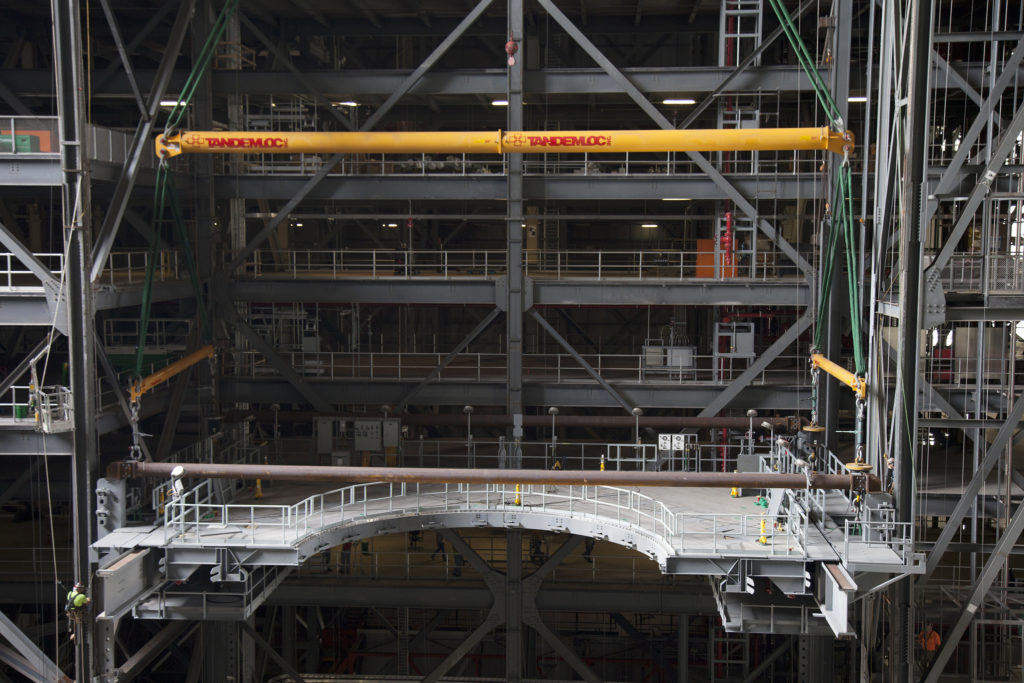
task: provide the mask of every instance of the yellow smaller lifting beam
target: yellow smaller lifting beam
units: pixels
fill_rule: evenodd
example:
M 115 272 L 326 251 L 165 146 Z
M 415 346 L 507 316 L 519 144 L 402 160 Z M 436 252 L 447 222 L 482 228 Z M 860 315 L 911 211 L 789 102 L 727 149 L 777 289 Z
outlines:
M 156 137 L 155 149 L 159 159 L 183 154 L 268 153 L 272 154 L 329 153 L 365 154 L 394 153 L 412 154 L 429 153 L 459 154 L 560 153 L 685 152 L 800 150 L 827 150 L 842 156 L 853 149 L 854 137 L 851 131 L 837 132 L 825 127 L 805 128 L 551 131 L 322 132 L 182 131 Z
M 836 364 L 820 354 L 812 354 L 811 359 L 812 367 L 819 368 L 839 381 L 852 389 L 859 400 L 864 401 L 866 396 L 866 382 L 857 377 L 855 374 Z
M 213 357 L 215 348 L 211 345 L 206 345 L 150 375 L 134 383 L 130 389 L 130 398 L 134 404 L 143 394 L 205 359 Z

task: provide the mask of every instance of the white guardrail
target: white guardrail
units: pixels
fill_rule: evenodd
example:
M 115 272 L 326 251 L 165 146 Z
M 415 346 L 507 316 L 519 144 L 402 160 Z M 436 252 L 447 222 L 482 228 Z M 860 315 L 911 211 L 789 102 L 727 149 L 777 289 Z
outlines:
M 215 502 L 216 488 L 208 479 L 178 498 L 168 500 L 164 508 L 165 541 L 215 545 L 233 544 L 291 546 L 326 527 L 358 523 L 376 518 L 478 510 L 496 510 L 523 513 L 555 513 L 572 517 L 588 517 L 630 526 L 661 538 L 679 552 L 721 553 L 738 550 L 768 556 L 804 557 L 808 519 L 802 511 L 779 516 L 766 530 L 762 526 L 763 514 L 711 514 L 674 511 L 664 503 L 638 491 L 608 486 L 521 486 L 517 493 L 515 485 L 367 483 L 354 485 L 315 495 L 291 505 L 251 504 L 220 504 Z

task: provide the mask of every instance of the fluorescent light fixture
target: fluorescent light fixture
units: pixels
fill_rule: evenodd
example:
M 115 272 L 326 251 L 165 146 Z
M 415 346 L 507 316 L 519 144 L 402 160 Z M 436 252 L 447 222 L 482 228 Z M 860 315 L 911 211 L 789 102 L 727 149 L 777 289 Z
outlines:
M 642 228 L 658 228 L 659 226 L 658 224 L 654 223 L 646 223 L 641 225 Z
M 386 227 L 391 228 L 396 228 L 398 227 L 397 223 L 388 223 L 386 226 Z
M 662 100 L 664 105 L 692 105 L 696 104 L 696 100 L 689 98 L 674 98 Z
M 662 198 L 662 201 L 690 201 L 693 199 L 691 198 L 667 197 L 668 198 Z
M 357 102 L 351 101 L 341 101 L 337 102 L 332 102 L 333 106 L 344 107 L 355 107 L 359 106 Z
M 299 222 L 295 224 L 295 227 L 303 227 L 304 224 L 300 222 Z
M 509 103 L 508 100 L 502 99 L 496 99 L 491 102 L 492 106 L 508 106 Z
M 848 102 L 853 103 L 867 103 L 867 96 L 851 96 L 848 98 Z
M 183 101 L 175 100 L 161 100 L 158 106 L 165 107 L 174 107 L 179 105 L 183 105 L 187 104 Z

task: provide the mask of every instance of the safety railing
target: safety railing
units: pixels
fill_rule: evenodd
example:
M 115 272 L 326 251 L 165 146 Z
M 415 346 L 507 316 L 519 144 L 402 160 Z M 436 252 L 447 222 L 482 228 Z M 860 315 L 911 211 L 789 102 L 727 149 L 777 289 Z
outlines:
M 766 247 L 760 241 L 757 250 L 746 248 L 730 255 L 720 250 L 699 250 L 695 247 L 669 250 L 525 250 L 523 260 L 524 274 L 539 279 L 568 280 L 676 280 L 764 280 L 801 275 L 786 256 L 772 247 Z M 255 278 L 280 279 L 331 278 L 353 277 L 391 279 L 433 278 L 454 279 L 495 277 L 507 273 L 507 253 L 503 250 L 431 250 L 374 249 L 370 250 L 258 250 L 249 257 L 239 275 Z
M 1024 254 L 1009 255 L 991 254 L 985 256 L 978 254 L 954 253 L 940 273 L 940 280 L 945 291 L 962 292 L 974 292 L 983 290 L 983 267 L 986 262 L 988 266 L 988 292 L 1024 292 Z
M 101 276 L 103 281 L 111 285 L 140 284 L 144 283 L 150 256 L 149 250 L 123 250 L 111 252 Z M 179 251 L 165 249 L 158 252 L 154 272 L 154 281 L 174 281 L 182 279 L 185 275 L 179 262 Z
M 764 444 L 695 444 L 684 449 L 662 450 L 654 443 L 607 443 L 548 441 L 523 441 L 518 444 L 519 454 L 512 455 L 513 444 L 503 439 L 498 440 L 475 438 L 455 440 L 414 439 L 402 441 L 398 449 L 401 465 L 420 467 L 453 467 L 467 464 L 476 468 L 506 468 L 514 460 L 516 467 L 527 469 L 554 469 L 556 461 L 562 470 L 597 470 L 603 462 L 606 470 L 649 470 L 707 472 L 733 471 L 740 453 L 763 454 L 768 446 Z
M 112 385 L 111 380 L 104 372 L 98 378 L 97 406 L 104 410 L 115 408 L 119 405 L 118 392 L 126 393 L 128 388 L 137 377 L 134 366 L 134 348 L 131 368 L 117 371 L 114 378 L 117 382 L 117 389 Z M 161 358 L 151 359 L 143 364 L 141 375 L 147 376 L 168 365 L 177 359 L 170 354 Z
M 32 389 L 26 385 L 12 385 L 0 398 L 0 417 L 11 420 L 15 424 L 35 425 L 37 421 Z
M 844 561 L 871 563 L 873 559 L 887 564 L 885 555 L 872 554 L 872 551 L 892 551 L 900 564 L 910 565 L 914 559 L 913 534 L 913 522 L 895 522 L 895 509 L 877 511 L 885 516 L 881 519 L 869 520 L 844 520 L 842 549 Z
M 427 377 L 440 365 L 446 354 L 430 353 L 323 352 L 319 353 L 292 352 L 283 355 L 297 373 L 311 379 L 336 380 L 419 380 Z M 684 373 L 651 373 L 643 364 L 644 354 L 581 354 L 604 380 L 658 384 L 722 384 L 732 380 L 741 370 L 714 372 L 714 356 L 694 356 L 694 367 Z M 505 381 L 507 356 L 499 353 L 463 353 L 457 355 L 440 372 L 434 381 Z M 570 354 L 531 354 L 523 356 L 523 380 L 530 382 L 597 382 Z M 806 359 L 794 356 L 780 356 L 750 380 L 753 385 L 810 385 L 810 376 Z M 241 351 L 224 360 L 225 371 L 235 376 L 255 379 L 276 376 L 278 372 L 256 351 Z
M 1000 388 L 1009 383 L 1010 374 L 1021 365 L 1019 360 L 1015 363 L 1008 353 L 997 356 L 991 355 L 993 348 L 987 348 L 984 356 L 978 357 L 977 346 L 973 338 L 962 349 L 958 342 L 954 347 L 936 348 L 932 350 L 932 355 L 922 359 L 920 364 L 922 373 L 932 385 L 945 386 L 972 386 L 979 378 L 985 384 L 990 384 Z M 944 355 L 939 355 L 940 350 Z M 994 407 L 988 410 L 993 411 Z
M 231 610 L 231 616 L 237 616 L 237 612 L 241 612 L 247 617 L 290 572 L 290 567 L 268 566 L 261 566 L 246 572 L 244 579 L 240 582 L 231 582 L 223 584 L 228 589 L 213 591 L 198 591 L 182 590 L 173 584 L 163 588 L 156 593 L 153 600 L 137 604 L 132 611 L 137 616 L 144 611 L 148 617 L 170 618 L 173 612 L 183 604 L 187 604 L 192 614 L 198 608 L 200 619 L 223 619 L 225 610 Z
M 39 401 L 38 410 L 41 430 L 45 433 L 61 433 L 71 431 L 73 427 L 74 410 L 71 389 L 65 386 L 51 385 L 41 387 L 38 393 Z
M 145 349 L 155 351 L 182 350 L 186 349 L 189 336 L 192 330 L 193 320 L 185 318 L 153 318 L 148 321 L 145 339 Z M 140 321 L 136 318 L 110 318 L 104 320 L 103 331 L 104 344 L 108 351 L 119 348 L 127 348 L 134 350 L 138 346 L 140 334 Z
M 17 256 L 11 253 L 0 253 L 0 290 L 11 292 L 43 292 L 43 286 L 37 275 L 25 266 Z M 63 270 L 64 261 L 62 253 L 39 253 L 34 255 L 54 278 L 59 279 Z
M 610 154 L 560 154 L 526 155 L 523 173 L 529 176 L 561 175 L 616 176 L 703 175 L 701 168 L 684 153 L 668 152 Z M 504 175 L 508 169 L 503 156 L 472 154 L 347 154 L 330 171 L 330 175 L 367 176 L 485 176 Z M 737 156 L 730 160 L 726 172 L 732 175 L 814 175 L 820 164 L 820 156 L 817 152 L 799 151 L 762 152 L 755 155 Z M 330 154 L 248 154 L 233 162 L 249 175 L 297 175 L 315 173 L 323 167 Z M 219 173 L 230 173 L 232 160 L 218 159 L 214 166 Z
M 266 456 L 265 444 L 251 442 L 246 424 L 237 424 L 192 444 L 168 456 L 166 461 L 180 463 L 190 463 L 217 462 L 227 464 L 259 464 L 265 462 Z M 230 502 L 243 486 L 240 480 L 203 480 L 192 491 L 199 491 L 199 501 L 203 503 L 215 502 L 220 503 Z M 160 514 L 168 500 L 173 500 L 173 487 L 171 481 L 163 481 L 153 486 L 150 496 L 151 509 Z
M 51 157 L 59 156 L 59 147 L 57 133 L 58 117 L 14 116 L 2 116 L 0 120 L 0 155 Z
M 801 274 L 787 257 L 773 248 L 758 248 L 755 252 L 729 254 L 720 250 L 699 250 L 695 245 L 691 248 L 668 250 L 621 251 L 569 250 L 527 250 L 524 255 L 525 274 L 535 278 L 563 280 L 718 280 L 754 279 L 764 280 Z
M 122 131 L 92 124 L 88 124 L 86 130 L 89 143 L 88 148 L 91 160 L 108 163 L 122 165 L 127 161 L 132 141 L 132 134 Z M 146 148 L 139 157 L 137 162 L 141 168 L 155 169 L 159 159 Z
M 833 507 L 828 505 L 829 497 L 840 497 L 839 503 L 851 517 L 843 519 L 841 538 L 828 531 L 825 536 L 845 561 L 869 563 L 911 565 L 915 560 L 913 542 L 913 523 L 896 522 L 894 508 L 877 508 L 871 511 L 872 518 L 865 518 L 866 511 L 855 504 L 856 492 L 848 490 L 809 489 L 787 490 L 784 508 L 791 513 L 812 515 L 816 520 L 824 520 Z M 776 442 L 770 455 L 762 457 L 761 470 L 789 473 L 804 473 L 805 469 L 796 465 L 794 455 L 787 445 Z M 841 460 L 829 450 L 819 449 L 815 472 L 827 474 L 850 474 Z
M 429 277 L 446 279 L 492 277 L 506 273 L 506 252 L 502 250 L 415 250 L 376 249 L 372 250 L 257 250 L 247 261 L 242 274 L 255 278 L 277 278 L 298 279 L 314 277 L 336 278 L 341 277 L 397 278 Z
M 679 552 L 719 553 L 730 552 L 758 555 L 806 556 L 807 516 L 798 512 L 781 515 L 766 527 L 763 515 L 711 514 L 672 510 L 668 505 L 639 491 L 603 486 L 566 486 L 438 484 L 371 483 L 359 484 L 312 496 L 292 505 L 231 504 L 215 503 L 210 480 L 168 501 L 164 509 L 165 541 L 214 545 L 267 544 L 292 545 L 326 527 L 409 514 L 425 514 L 475 510 L 500 510 L 588 517 L 624 524 L 667 541 Z M 235 530 L 229 539 L 224 532 L 225 528 Z

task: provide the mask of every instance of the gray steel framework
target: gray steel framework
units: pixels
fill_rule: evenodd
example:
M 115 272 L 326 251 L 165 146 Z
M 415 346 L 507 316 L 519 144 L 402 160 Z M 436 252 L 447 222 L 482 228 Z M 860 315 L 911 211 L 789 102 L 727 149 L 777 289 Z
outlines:
M 682 409 L 700 409 L 705 407 L 723 391 L 722 387 L 703 385 L 657 385 L 617 382 L 612 385 L 621 396 L 632 405 Z M 619 409 L 623 407 L 598 383 L 528 383 L 524 384 L 524 402 L 528 405 L 548 405 Z M 426 386 L 419 392 L 417 402 L 426 405 L 464 406 L 505 406 L 506 393 L 504 381 L 492 383 L 447 381 Z M 358 402 L 393 406 L 417 384 L 412 382 L 372 382 L 364 380 L 341 382 L 316 382 L 317 393 L 328 403 L 344 404 Z M 229 402 L 293 403 L 302 404 L 308 401 L 289 383 L 271 378 L 264 380 L 252 380 L 224 378 L 220 385 L 223 399 Z M 811 392 L 805 387 L 797 385 L 750 385 L 730 403 L 730 408 L 745 410 L 749 408 L 788 411 L 808 400 Z
M 686 92 L 711 93 L 733 72 L 735 67 L 698 67 L 630 68 L 623 70 L 643 92 L 672 94 L 679 91 L 679 83 L 686 83 Z M 343 73 L 321 70 L 304 72 L 307 80 L 319 92 L 330 95 L 388 97 L 409 74 L 407 70 L 367 69 Z M 523 87 L 529 92 L 556 94 L 612 94 L 622 92 L 616 82 L 598 69 L 585 68 L 526 70 Z M 409 94 L 421 96 L 454 95 L 499 95 L 505 92 L 505 75 L 500 73 L 439 70 L 426 76 Z M 221 92 L 238 90 L 254 95 L 271 95 L 295 91 L 295 77 L 291 73 L 259 71 L 214 72 L 211 76 L 212 87 Z M 762 66 L 749 68 L 731 81 L 731 91 L 808 91 L 812 87 L 798 66 Z M 19 97 L 53 97 L 49 71 L 28 69 L 0 69 L 0 79 Z M 987 67 L 983 62 L 957 64 L 955 81 L 945 82 L 946 71 L 937 63 L 931 67 L 936 89 L 970 90 L 981 101 L 974 86 L 985 78 Z M 122 98 L 133 96 L 124 74 L 114 74 L 96 89 L 95 96 Z M 155 79 L 155 69 L 136 69 L 138 82 L 143 91 L 150 90 Z M 176 70 L 168 84 L 171 89 L 180 89 L 188 73 Z M 821 75 L 827 78 L 827 70 L 821 68 Z M 1024 77 L 1023 69 L 1017 77 Z
M 933 660 L 922 678 L 922 683 L 937 683 L 948 662 L 970 623 L 973 619 L 986 594 L 997 576 L 1006 566 L 1010 550 L 1017 542 L 1024 528 L 1024 504 L 1020 504 L 1017 508 L 971 589 L 969 598 L 956 622 L 947 634 Z M 1024 406 L 1024 398 L 1020 402 Z
M 383 176 L 335 176 L 327 174 L 339 160 L 327 159 L 317 178 L 325 176 L 312 187 L 306 187 L 313 180 L 300 176 L 217 176 L 215 190 L 217 198 L 226 199 L 237 196 L 249 199 L 291 199 L 304 189 L 303 199 L 364 202 L 371 200 L 415 200 L 505 201 L 507 193 L 507 179 L 498 175 L 482 175 L 462 177 L 409 175 Z M 707 176 L 708 167 L 700 166 L 701 173 L 639 176 L 618 176 L 610 174 L 594 176 L 523 176 L 523 195 L 532 200 L 659 200 L 667 196 L 697 197 L 710 200 L 740 197 L 749 206 L 748 198 L 796 198 L 814 196 L 820 185 L 820 177 L 808 174 L 783 175 L 773 179 L 769 189 L 759 177 L 747 175 L 724 176 L 717 171 Z
M 611 279 L 602 281 L 568 279 L 560 281 L 526 278 L 524 284 L 535 306 L 585 306 L 590 305 L 651 306 L 701 305 L 711 302 L 722 305 L 751 306 L 786 306 L 799 307 L 809 305 L 810 288 L 804 280 L 658 280 L 643 281 Z M 387 277 L 376 280 L 343 279 L 308 281 L 280 280 L 255 281 L 237 280 L 227 285 L 229 299 L 240 302 L 287 302 L 387 304 L 399 301 L 411 304 L 438 304 L 491 306 L 503 304 L 504 278 L 451 280 L 426 277 L 403 279 Z
M 352 302 L 353 298 L 368 303 L 389 303 L 398 300 L 406 301 L 409 293 L 419 301 L 433 303 L 476 303 L 489 306 L 498 305 L 508 309 L 507 297 L 513 297 L 528 310 L 530 304 L 563 305 L 612 303 L 616 305 L 678 305 L 733 301 L 746 305 L 809 305 L 810 287 L 805 281 L 792 285 L 785 283 L 756 284 L 745 288 L 737 283 L 715 283 L 709 295 L 702 284 L 673 282 L 664 284 L 576 283 L 539 283 L 525 279 L 520 288 L 515 282 L 483 283 L 425 283 L 417 281 L 402 282 L 316 283 L 259 283 L 218 281 L 215 285 L 230 292 L 233 300 L 266 300 L 267 295 L 290 301 L 334 300 Z M 669 73 L 677 77 L 686 70 L 677 69 L 667 70 L 664 75 L 653 70 L 617 70 L 608 63 L 603 65 L 604 74 L 593 70 L 583 70 L 579 73 L 526 71 L 522 75 L 523 85 L 528 92 L 542 92 L 552 83 L 559 83 L 558 87 L 575 89 L 566 92 L 599 92 L 618 93 L 625 89 L 645 111 L 653 107 L 642 93 L 659 92 L 658 87 L 669 89 Z M 688 181 L 684 180 L 681 186 L 676 178 L 631 180 L 602 178 L 600 188 L 593 191 L 576 187 L 591 180 L 546 178 L 524 178 L 521 195 L 550 199 L 565 198 L 607 198 L 609 194 L 600 190 L 607 187 L 611 195 L 624 198 L 664 196 L 668 187 L 685 187 Z M 423 78 L 404 72 L 385 72 L 379 83 L 370 85 L 369 80 L 375 75 L 367 72 L 353 72 L 351 82 L 365 91 L 382 90 L 382 95 L 393 95 L 406 83 L 406 92 L 414 96 L 429 93 L 432 87 L 439 93 L 453 93 L 474 83 L 493 83 L 505 86 L 505 74 L 469 73 L 463 82 L 456 82 L 457 73 L 437 72 L 423 75 L 428 66 L 422 69 Z M 961 89 L 983 109 L 972 128 L 980 127 L 979 122 L 994 111 L 992 104 L 1000 88 L 1020 71 L 1021 42 L 993 87 L 977 65 L 951 66 L 933 54 L 922 71 L 949 77 L 954 87 Z M 480 192 L 468 181 L 457 181 L 465 187 L 456 187 L 454 182 L 431 179 L 410 180 L 411 192 L 395 189 L 385 189 L 385 184 L 375 185 L 380 181 L 363 178 L 347 178 L 341 181 L 343 197 L 358 196 L 359 189 L 368 189 L 371 197 L 404 199 L 421 197 L 433 199 L 448 193 L 453 197 L 480 198 Z M 720 387 L 677 387 L 665 389 L 636 386 L 617 387 L 626 399 L 640 402 L 666 400 L 668 405 L 689 404 L 703 400 L 703 407 L 708 408 L 716 403 L 724 405 L 745 386 L 746 378 L 742 377 L 735 384 L 722 391 Z M 334 400 L 349 400 L 356 395 L 370 399 L 381 398 L 389 392 L 407 396 L 418 389 L 409 383 L 369 386 L 360 383 L 329 385 L 307 381 L 296 374 L 292 386 L 280 395 L 293 397 L 298 392 L 298 401 L 302 402 L 319 393 L 330 394 Z M 523 389 L 523 401 L 555 402 L 560 395 L 568 401 L 584 401 L 583 405 L 615 406 L 615 402 L 594 385 L 566 387 L 527 385 Z M 460 405 L 476 390 L 485 401 L 494 399 L 493 405 L 511 405 L 512 401 L 500 397 L 501 386 L 446 385 L 424 387 L 423 400 Z M 770 403 L 783 397 L 794 406 L 801 395 L 800 387 L 747 387 L 741 397 L 730 407 L 737 408 L 759 400 Z M 493 194 L 493 199 L 500 201 L 516 196 L 517 192 L 500 186 L 506 179 L 485 179 L 475 187 Z M 755 74 L 768 74 L 767 80 L 787 78 L 801 80 L 791 69 L 758 69 L 747 72 L 743 78 L 736 77 L 732 87 L 737 87 Z M 118 39 L 117 46 L 128 71 L 128 75 L 118 77 L 117 86 L 126 94 L 134 89 L 137 100 L 139 87 L 132 87 L 132 74 L 126 57 L 133 51 L 133 45 L 123 46 Z M 309 82 L 314 92 L 329 93 L 338 81 L 339 75 L 309 72 Z M 708 195 L 735 198 L 734 190 L 720 181 L 704 180 L 701 190 L 693 180 L 693 194 L 706 190 Z M 236 393 L 237 396 L 258 394 L 269 400 L 270 393 L 258 389 L 258 383 L 227 379 L 225 385 L 228 394 L 241 388 L 250 394 Z M 271 83 L 283 81 L 288 76 L 279 74 L 242 74 L 246 82 L 262 75 L 266 80 L 249 91 L 255 94 L 261 87 L 271 91 Z M 693 71 L 701 76 L 695 82 L 721 83 L 728 70 L 701 69 Z M 928 399 L 901 399 L 903 405 L 897 404 L 897 413 L 918 414 L 918 409 L 929 404 Z M 955 163 L 944 173 L 939 186 L 950 191 L 949 180 L 954 174 L 959 180 L 978 169 L 959 169 Z M 328 178 L 308 197 L 313 198 L 321 191 L 335 192 L 336 179 Z M 811 196 L 811 191 L 803 192 L 804 179 L 797 179 L 790 187 L 791 196 Z M 904 350 L 902 365 L 905 380 L 914 361 L 914 352 Z M 1012 421 L 1001 423 L 1000 437 L 1004 443 L 1012 437 Z M 131 301 L 132 293 L 105 293 L 106 300 Z M 953 319 L 958 315 L 972 315 L 978 319 L 992 319 L 981 310 L 977 312 L 959 314 L 951 310 L 946 319 Z M 992 40 L 1023 40 L 1018 32 L 1008 32 L 997 36 L 993 35 Z M 136 74 L 143 86 L 153 83 L 153 72 L 143 71 Z M 946 426 L 967 429 L 977 428 L 977 424 L 947 422 Z M 921 194 L 912 192 L 905 195 L 915 199 L 910 203 L 921 208 Z M 739 186 L 742 193 L 746 194 L 742 178 L 729 178 L 733 186 Z M 924 51 L 919 43 L 910 53 L 921 61 Z M 903 348 L 918 330 L 911 324 L 905 338 Z M 506 219 L 510 227 L 519 214 L 511 210 Z M 790 286 L 797 301 L 790 301 L 783 290 Z M 937 558 L 948 545 L 942 545 L 941 537 L 934 554 Z M 1015 308 L 1011 307 L 1001 314 L 1013 321 Z M 27 91 L 15 86 L 12 95 L 15 99 Z M 929 389 L 927 383 L 919 382 L 918 388 L 927 396 Z M 951 649 L 959 638 L 947 637 L 947 647 Z M 34 318 L 45 322 L 44 312 L 41 307 Z M 916 397 L 919 391 L 902 391 L 900 395 Z M 1011 415 L 1018 415 L 1022 400 L 1018 400 Z M 293 91 L 296 87 L 278 87 L 274 92 Z M 509 652 L 521 652 L 519 645 L 509 645 Z M 233 74 L 217 74 L 213 80 L 229 78 Z M 979 582 L 975 588 L 982 593 L 988 588 Z M 281 382 L 267 382 L 269 388 L 282 386 Z M 914 306 L 904 302 L 903 315 Z M 963 39 L 967 37 L 946 36 L 934 39 Z M 90 293 L 82 292 L 81 297 L 88 304 Z M 252 182 L 251 188 L 258 188 L 257 182 L 245 178 L 243 182 Z M 955 415 L 955 408 L 948 406 L 947 414 Z M 960 150 L 970 149 L 971 143 L 965 142 Z M 901 596 L 900 610 L 904 610 L 905 596 Z M 894 167 L 882 170 L 897 175 Z M 160 12 L 165 13 L 173 3 L 168 3 Z M 1007 142 L 1013 135 L 1005 134 L 1002 142 Z M 985 192 L 984 188 L 974 192 L 978 197 Z M 573 34 L 571 21 L 565 29 Z M 638 92 L 648 106 L 636 98 Z M 804 270 L 805 277 L 814 275 L 808 270 Z M 920 425 L 930 424 L 925 420 L 917 420 Z M 474 88 L 474 93 L 490 91 Z M 1012 523 L 1018 524 L 1019 511 Z M 591 78 L 591 83 L 584 83 L 584 77 Z M 987 99 L 983 100 L 979 92 L 986 93 Z M 908 470 L 904 460 L 900 469 Z M 907 457 L 908 445 L 904 450 L 903 457 Z M 294 199 L 299 196 L 293 192 L 289 196 Z M 495 95 L 505 91 L 496 88 Z M 391 184 L 404 184 L 406 179 Z M 898 433 L 913 431 L 897 429 Z M 911 238 L 910 253 L 914 252 Z M 964 625 L 970 619 L 965 615 Z M 900 508 L 907 502 L 904 497 Z M 539 82 L 537 89 L 531 87 Z M 881 154 L 888 154 L 883 148 Z
M 135 131 L 129 152 L 109 206 L 96 238 L 91 257 L 90 281 L 94 281 L 99 277 L 116 238 L 126 208 L 138 177 L 142 154 L 149 152 L 153 129 L 155 125 L 161 99 L 167 90 L 172 72 L 186 35 L 190 18 L 195 6 L 195 0 L 184 0 L 180 7 L 165 48 L 164 56 L 155 76 L 144 113 Z M 130 69 L 129 63 L 125 61 L 125 67 Z

